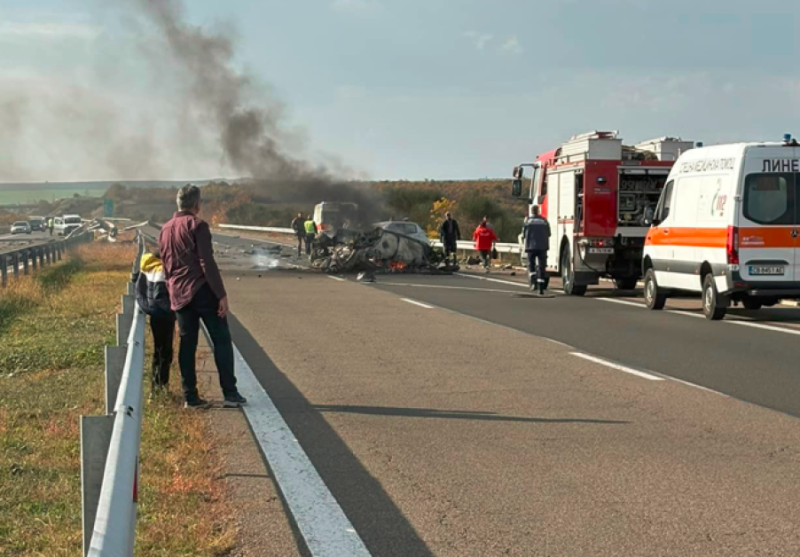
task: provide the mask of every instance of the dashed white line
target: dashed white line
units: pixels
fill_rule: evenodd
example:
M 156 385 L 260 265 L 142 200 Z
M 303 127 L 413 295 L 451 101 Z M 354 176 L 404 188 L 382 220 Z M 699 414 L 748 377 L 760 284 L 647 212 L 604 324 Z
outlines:
M 595 298 L 595 299 L 607 302 L 614 303 L 631 306 L 638 307 L 644 307 L 642 304 L 634 302 L 623 300 L 611 298 L 599 298 Z
M 663 381 L 664 378 L 653 375 L 603 359 L 579 352 L 570 352 L 571 355 L 621 371 L 653 381 Z
M 329 278 L 336 281 L 342 282 L 346 282 L 346 279 L 339 277 L 328 275 L 328 279 Z
M 401 301 L 403 301 L 423 308 L 428 309 L 434 309 L 434 306 L 429 305 L 413 300 L 406 298 L 401 298 Z
M 517 291 L 505 290 L 486 288 L 476 288 L 456 286 L 436 285 L 405 283 L 391 283 L 381 282 L 379 286 L 387 286 L 410 287 L 436 289 L 442 289 L 459 290 L 481 292 L 500 293 L 517 294 Z
M 459 273 L 453 273 L 457 276 L 498 283 L 510 285 L 523 288 L 530 288 L 526 284 L 518 282 L 509 281 L 498 279 L 491 278 Z

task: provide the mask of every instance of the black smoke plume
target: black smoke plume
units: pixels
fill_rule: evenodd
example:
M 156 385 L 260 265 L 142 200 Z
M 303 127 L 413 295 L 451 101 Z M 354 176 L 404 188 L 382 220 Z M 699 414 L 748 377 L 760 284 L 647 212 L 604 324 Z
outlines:
M 379 215 L 379 204 L 373 192 L 337 178 L 337 171 L 291 156 L 286 147 L 297 140 L 281 126 L 282 105 L 251 77 L 235 68 L 234 61 L 236 43 L 233 31 L 211 31 L 190 24 L 186 19 L 184 4 L 178 0 L 130 0 L 142 17 L 151 24 L 157 36 L 166 46 L 167 53 L 157 52 L 158 64 L 165 64 L 164 54 L 178 76 L 185 81 L 186 104 L 204 119 L 203 126 L 213 126 L 225 161 L 232 170 L 251 179 L 255 190 L 262 196 L 284 203 L 302 203 L 312 205 L 322 201 L 346 201 L 358 203 L 360 220 L 365 224 Z

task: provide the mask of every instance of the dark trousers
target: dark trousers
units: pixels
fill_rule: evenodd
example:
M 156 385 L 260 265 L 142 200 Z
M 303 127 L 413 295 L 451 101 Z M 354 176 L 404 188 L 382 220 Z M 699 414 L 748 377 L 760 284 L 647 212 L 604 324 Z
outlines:
M 209 333 L 213 346 L 215 363 L 219 374 L 220 385 L 224 396 L 237 394 L 236 381 L 234 373 L 234 356 L 232 342 L 227 320 L 217 315 L 219 301 L 209 286 L 205 283 L 187 306 L 177 311 L 177 318 L 180 334 L 179 360 L 184 396 L 188 400 L 198 398 L 196 370 L 196 353 L 201 318 Z
M 315 238 L 314 234 L 308 234 L 305 239 L 306 247 L 306 254 L 311 256 L 312 244 Z
M 543 284 L 545 280 L 546 264 L 547 250 L 532 250 L 527 251 L 528 259 L 528 273 L 530 284 L 534 284 L 534 276 L 538 287 L 538 284 Z
M 445 256 L 446 261 L 450 261 L 451 255 L 454 262 L 457 261 L 457 241 L 453 240 L 444 239 L 443 241 Z
M 163 317 L 150 317 L 150 326 L 154 343 L 154 348 L 151 371 L 151 384 L 154 388 L 159 387 L 167 387 L 169 383 L 170 373 L 170 369 L 173 357 L 173 343 L 176 318 L 173 313 L 169 316 Z
M 303 242 L 304 236 L 299 234 L 298 233 L 297 237 L 298 244 L 297 251 L 299 257 L 302 253 Z
M 483 265 L 485 269 L 489 269 L 491 262 L 491 251 L 482 250 L 481 252 L 480 250 L 480 255 L 483 261 Z

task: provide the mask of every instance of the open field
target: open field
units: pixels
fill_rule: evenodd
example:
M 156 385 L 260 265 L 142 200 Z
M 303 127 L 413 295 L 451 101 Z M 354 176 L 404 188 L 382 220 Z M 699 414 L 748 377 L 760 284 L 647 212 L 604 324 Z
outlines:
M 132 245 L 94 245 L 84 246 L 63 263 L 45 270 L 34 278 L 24 277 L 0 293 L 0 486 L 0 556 L 78 555 L 81 547 L 79 415 L 103 413 L 103 346 L 114 341 L 114 317 L 130 271 Z M 203 416 L 182 411 L 177 394 L 177 381 L 173 381 L 175 392 L 152 399 L 146 405 L 141 454 L 141 474 L 137 555 L 152 556 L 183 555 L 222 555 L 232 544 L 234 531 L 228 522 L 222 484 L 217 479 L 218 461 L 210 446 Z

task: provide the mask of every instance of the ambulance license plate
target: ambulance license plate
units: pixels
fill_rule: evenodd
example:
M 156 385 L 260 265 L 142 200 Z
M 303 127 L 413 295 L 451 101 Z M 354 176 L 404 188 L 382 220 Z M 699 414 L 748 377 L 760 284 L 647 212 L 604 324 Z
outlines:
M 749 266 L 749 275 L 765 275 L 780 276 L 784 275 L 784 266 Z
M 614 252 L 614 248 L 591 248 L 591 246 L 588 250 L 589 255 L 590 254 L 613 254 Z

